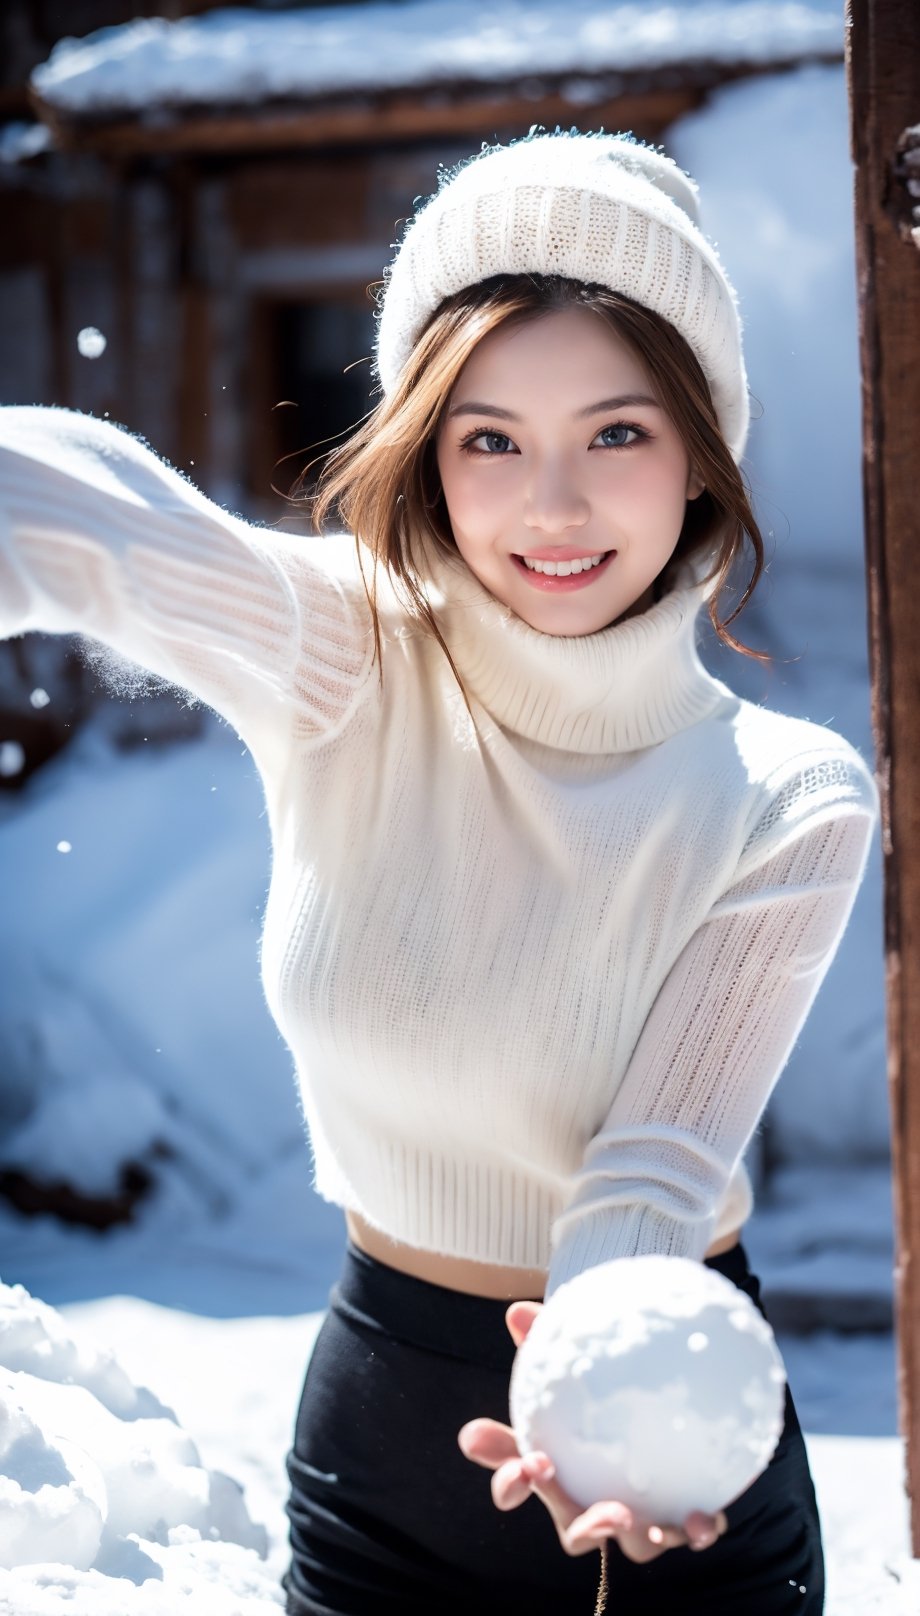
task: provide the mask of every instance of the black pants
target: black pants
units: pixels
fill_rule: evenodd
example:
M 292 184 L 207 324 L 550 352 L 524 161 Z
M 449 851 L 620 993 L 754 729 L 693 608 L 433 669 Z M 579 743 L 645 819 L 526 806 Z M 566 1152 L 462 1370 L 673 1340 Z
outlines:
M 515 1350 L 503 1318 L 508 1303 L 460 1293 L 401 1274 L 349 1245 L 308 1366 L 289 1463 L 292 1563 L 284 1580 L 288 1616 L 546 1616 L 594 1616 L 601 1555 L 566 1556 L 547 1510 L 535 1496 L 510 1513 L 496 1510 L 490 1494 L 491 1472 L 465 1459 L 456 1442 L 460 1426 L 480 1415 L 508 1422 L 509 1377 Z M 607 1613 L 619 1616 L 819 1616 L 824 1604 L 824 1574 L 819 1517 L 799 1422 L 788 1390 L 785 1427 L 775 1455 L 765 1473 L 728 1509 L 729 1531 L 707 1550 L 673 1549 L 640 1567 L 609 1543 Z M 739 1247 L 707 1261 L 760 1304 L 758 1282 Z

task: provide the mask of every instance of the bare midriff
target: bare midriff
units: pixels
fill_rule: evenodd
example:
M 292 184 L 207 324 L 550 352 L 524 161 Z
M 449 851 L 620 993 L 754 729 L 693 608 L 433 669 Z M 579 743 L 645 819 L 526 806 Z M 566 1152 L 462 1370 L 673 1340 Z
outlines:
M 537 1300 L 543 1298 L 547 1275 L 545 1270 L 500 1266 L 428 1252 L 393 1240 L 370 1224 L 358 1213 L 347 1211 L 345 1215 L 349 1237 L 354 1245 L 378 1261 L 410 1276 L 456 1291 L 509 1302 L 522 1299 Z M 741 1230 L 737 1229 L 713 1243 L 704 1255 L 710 1257 L 723 1253 L 738 1243 Z

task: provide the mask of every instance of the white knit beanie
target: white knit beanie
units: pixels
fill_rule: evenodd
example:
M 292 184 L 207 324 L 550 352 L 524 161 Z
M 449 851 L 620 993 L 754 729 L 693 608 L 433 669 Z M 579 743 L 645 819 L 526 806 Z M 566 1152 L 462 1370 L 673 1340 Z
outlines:
M 527 137 L 484 150 L 439 175 L 439 187 L 409 222 L 392 263 L 385 270 L 378 317 L 375 365 L 385 397 L 392 393 L 426 321 L 447 296 L 497 274 L 539 273 L 601 284 L 660 314 L 682 334 L 698 359 L 708 381 L 722 433 L 737 460 L 743 451 L 750 416 L 736 296 L 714 248 L 698 227 L 698 187 L 669 157 L 626 136 L 573 131 L 539 132 L 535 125 Z

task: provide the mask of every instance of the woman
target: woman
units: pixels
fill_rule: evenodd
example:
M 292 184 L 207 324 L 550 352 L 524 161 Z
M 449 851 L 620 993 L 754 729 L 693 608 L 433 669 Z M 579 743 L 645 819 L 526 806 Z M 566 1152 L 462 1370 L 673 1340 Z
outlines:
M 511 1362 L 544 1297 L 576 1273 L 610 1258 L 657 1252 L 704 1260 L 759 1300 L 738 1235 L 752 1207 L 742 1156 L 851 915 L 877 813 L 876 786 L 858 753 L 832 730 L 753 707 L 703 670 L 694 643 L 701 607 L 737 651 L 718 600 L 747 535 L 759 578 L 763 548 L 738 470 L 749 416 L 735 295 L 696 221 L 696 187 L 665 157 L 622 137 L 537 132 L 460 165 L 410 223 L 383 284 L 376 359 L 383 397 L 361 431 L 330 461 L 314 516 L 320 527 L 336 504 L 356 538 L 286 539 L 223 513 L 128 435 L 67 411 L 5 411 L 3 485 L 11 538 L 0 564 L 5 630 L 81 628 L 209 702 L 235 724 L 261 769 L 273 839 L 273 872 L 261 954 L 266 997 L 296 1057 L 320 1194 L 345 1208 L 350 1241 L 307 1372 L 290 1460 L 292 1561 L 285 1588 L 293 1616 L 362 1616 L 366 1612 L 579 1612 L 641 1613 L 818 1613 L 824 1604 L 820 1524 L 794 1403 L 769 1470 L 718 1515 L 642 1522 L 614 1499 L 580 1512 L 558 1487 L 545 1455 L 519 1455 L 507 1423 Z

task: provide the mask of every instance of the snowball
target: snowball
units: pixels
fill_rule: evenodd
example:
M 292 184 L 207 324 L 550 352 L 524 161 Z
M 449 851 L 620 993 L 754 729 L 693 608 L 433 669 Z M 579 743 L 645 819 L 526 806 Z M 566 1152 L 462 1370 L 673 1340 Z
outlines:
M 693 1509 L 714 1513 L 745 1491 L 767 1465 L 783 1429 L 785 1372 L 772 1330 L 747 1295 L 716 1271 L 686 1259 L 653 1256 L 617 1260 L 589 1269 L 558 1289 L 543 1307 L 515 1360 L 510 1389 L 511 1420 L 521 1452 L 541 1450 L 553 1459 L 561 1485 L 584 1508 L 606 1499 L 624 1502 L 650 1523 L 680 1525 Z

